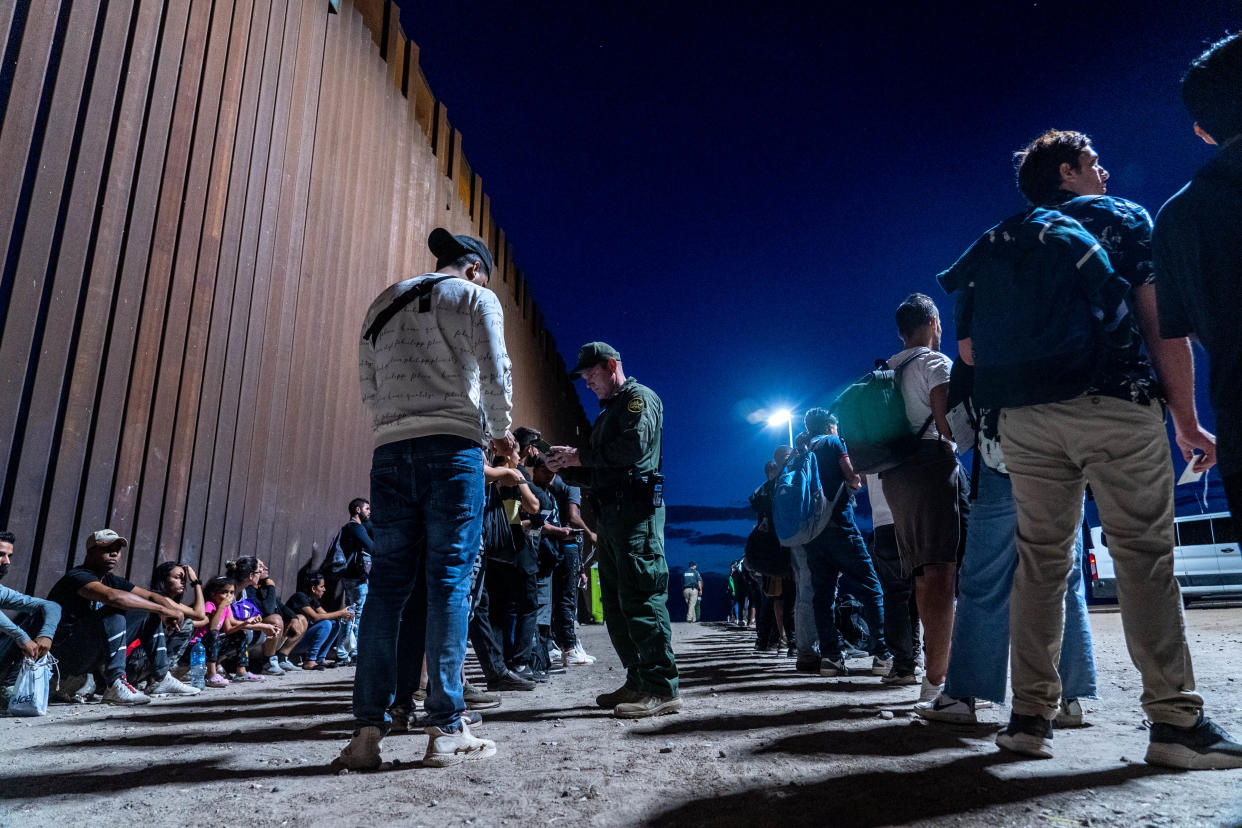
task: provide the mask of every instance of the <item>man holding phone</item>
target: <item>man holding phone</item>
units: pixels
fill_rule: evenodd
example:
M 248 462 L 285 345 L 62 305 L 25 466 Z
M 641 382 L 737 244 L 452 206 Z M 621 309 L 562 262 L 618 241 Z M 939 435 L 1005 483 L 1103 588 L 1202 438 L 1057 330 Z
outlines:
M 587 447 L 551 446 L 546 464 L 571 484 L 588 489 L 598 516 L 598 557 L 602 603 L 609 636 L 628 673 L 623 687 L 597 697 L 600 708 L 612 708 L 617 718 L 641 718 L 679 712 L 678 674 L 671 643 L 671 626 L 667 610 L 668 572 L 664 551 L 663 477 L 661 470 L 662 404 L 657 394 L 624 374 L 620 354 L 605 342 L 591 342 L 581 347 L 572 378 L 582 378 L 600 400 L 602 411 L 594 424 Z

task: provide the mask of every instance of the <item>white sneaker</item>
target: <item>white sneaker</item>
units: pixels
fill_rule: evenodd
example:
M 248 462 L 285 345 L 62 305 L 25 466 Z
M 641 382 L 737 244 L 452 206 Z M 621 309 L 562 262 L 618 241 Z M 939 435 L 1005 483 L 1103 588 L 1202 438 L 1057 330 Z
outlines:
M 93 674 L 87 674 L 76 676 L 69 675 L 61 676 L 50 694 L 51 700 L 59 702 L 80 704 L 88 702 L 95 692 L 95 684 Z
M 564 652 L 563 657 L 563 662 L 566 666 L 575 665 L 588 665 L 596 662 L 596 658 L 587 653 L 579 642 L 572 648 Z
M 373 726 L 361 727 L 358 732 L 352 737 L 351 741 L 331 764 L 333 767 L 351 770 L 378 770 L 382 764 L 380 743 L 382 739 L 380 728 Z
M 487 758 L 496 754 L 496 746 L 493 741 L 474 737 L 470 734 L 469 726 L 462 720 L 459 731 L 451 733 L 444 731 L 438 727 L 432 726 L 425 728 L 429 741 L 423 761 L 424 767 L 446 767 L 470 760 Z
M 300 671 L 303 669 L 296 665 L 285 656 L 278 661 L 278 665 L 283 671 L 288 672 Z
M 1082 727 L 1084 723 L 1083 709 L 1078 699 L 1062 699 L 1057 715 L 1053 721 L 1054 728 L 1067 728 Z
M 553 647 L 549 649 L 549 661 L 553 663 L 562 661 L 563 657 L 563 651 L 557 647 Z
M 871 672 L 872 676 L 878 676 L 882 677 L 887 676 L 891 673 L 893 666 L 893 658 L 884 659 L 877 657 L 873 657 Z
M 914 705 L 914 712 L 922 718 L 933 721 L 939 721 L 957 724 L 973 724 L 977 723 L 975 699 L 969 698 L 956 698 L 941 692 L 931 701 L 919 702 Z
M 921 681 L 921 687 L 918 702 L 931 702 L 935 700 L 942 690 L 942 685 L 935 685 L 929 682 L 925 675 Z
M 181 682 L 168 672 L 163 679 L 158 682 L 154 682 L 147 688 L 147 693 L 152 696 L 163 696 L 167 695 L 182 696 L 191 696 L 200 693 L 199 689 Z
M 125 677 L 121 676 L 111 684 L 104 693 L 102 698 L 104 703 L 122 705 L 139 705 L 150 704 L 151 698 L 147 695 L 140 692 L 130 684 Z

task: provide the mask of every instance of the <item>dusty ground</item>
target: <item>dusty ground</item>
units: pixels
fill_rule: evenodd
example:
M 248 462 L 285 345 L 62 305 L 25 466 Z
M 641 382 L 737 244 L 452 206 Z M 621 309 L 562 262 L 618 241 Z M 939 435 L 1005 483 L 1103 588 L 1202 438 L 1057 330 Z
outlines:
M 619 668 L 600 626 L 582 630 L 583 641 L 601 662 L 573 670 L 534 692 L 509 694 L 479 732 L 500 744 L 496 758 L 443 771 L 419 768 L 426 739 L 418 734 L 386 739 L 385 758 L 401 760 L 389 771 L 334 776 L 326 767 L 352 729 L 347 709 L 352 669 L 280 678 L 130 710 L 99 705 L 55 706 L 44 720 L 0 719 L 0 825 L 466 825 L 629 824 L 741 826 L 776 825 L 1242 825 L 1242 771 L 1172 773 L 1145 766 L 1137 676 L 1123 650 L 1119 615 L 1099 612 L 1093 618 L 1103 698 L 1087 705 L 1091 728 L 1058 733 L 1053 761 L 1018 761 L 1000 754 L 991 741 L 1006 711 L 984 711 L 979 727 L 929 726 L 907 715 L 916 688 L 883 689 L 869 676 L 839 681 L 793 674 L 791 659 L 753 655 L 751 635 L 711 626 L 675 625 L 687 709 L 679 715 L 638 723 L 621 723 L 590 706 L 596 694 L 620 684 Z M 1242 608 L 1192 609 L 1188 614 L 1200 687 L 1217 719 L 1242 736 L 1242 682 L 1237 680 Z

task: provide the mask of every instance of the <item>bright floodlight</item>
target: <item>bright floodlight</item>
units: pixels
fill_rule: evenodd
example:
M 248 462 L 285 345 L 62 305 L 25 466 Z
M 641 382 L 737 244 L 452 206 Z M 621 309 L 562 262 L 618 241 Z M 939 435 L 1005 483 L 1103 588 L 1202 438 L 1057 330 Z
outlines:
M 769 427 L 777 427 L 790 422 L 793 413 L 787 409 L 782 409 L 772 413 L 768 419 L 768 423 Z

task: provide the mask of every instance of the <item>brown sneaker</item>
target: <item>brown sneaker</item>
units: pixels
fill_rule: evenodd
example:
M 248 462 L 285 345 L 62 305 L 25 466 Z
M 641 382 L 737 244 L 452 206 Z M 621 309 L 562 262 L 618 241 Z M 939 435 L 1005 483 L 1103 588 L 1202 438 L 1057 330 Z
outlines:
M 349 743 L 332 763 L 332 767 L 339 769 L 374 771 L 380 769 L 382 762 L 380 750 L 381 734 L 379 727 L 369 726 L 360 728 Z
M 465 681 L 463 685 L 463 696 L 467 709 L 474 710 L 490 709 L 501 706 L 502 700 L 499 694 L 487 692 Z
M 639 701 L 646 695 L 627 686 L 623 686 L 615 691 L 597 696 L 596 701 L 597 706 L 603 709 L 613 709 L 619 704 Z
M 616 704 L 613 715 L 617 718 L 634 719 L 651 717 L 679 712 L 683 706 L 680 697 L 664 697 L 644 694 L 638 700 Z

